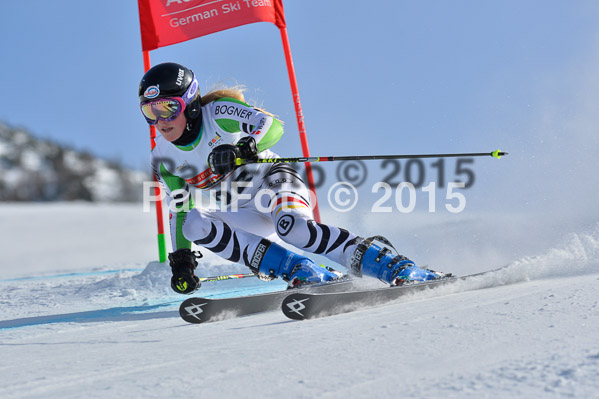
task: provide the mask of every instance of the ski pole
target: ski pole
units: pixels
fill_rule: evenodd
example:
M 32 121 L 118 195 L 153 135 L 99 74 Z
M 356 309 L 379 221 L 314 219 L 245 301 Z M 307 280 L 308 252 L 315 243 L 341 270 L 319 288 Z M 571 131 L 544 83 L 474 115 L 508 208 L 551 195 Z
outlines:
M 339 156 L 317 157 L 300 157 L 278 158 L 273 158 L 249 160 L 238 158 L 236 160 L 236 165 L 240 166 L 241 165 L 259 163 L 292 163 L 315 162 L 345 161 L 356 160 L 374 160 L 397 159 L 435 158 L 460 157 L 477 157 L 490 156 L 499 159 L 503 156 L 509 155 L 508 153 L 497 150 L 492 152 L 472 153 L 438 154 L 401 155 L 377 155 L 355 156 Z
M 238 279 L 250 277 L 256 277 L 256 275 L 252 273 L 250 274 L 235 274 L 218 276 L 208 277 L 201 277 L 199 278 L 200 282 L 204 282 L 219 281 L 233 279 Z

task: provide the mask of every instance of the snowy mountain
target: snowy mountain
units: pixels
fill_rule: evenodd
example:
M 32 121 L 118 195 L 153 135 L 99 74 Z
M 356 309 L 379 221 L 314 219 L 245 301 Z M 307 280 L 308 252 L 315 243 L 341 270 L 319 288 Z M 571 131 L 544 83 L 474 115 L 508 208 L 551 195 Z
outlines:
M 127 202 L 140 201 L 142 197 L 142 183 L 151 179 L 149 173 L 129 170 L 118 163 L 100 159 L 87 152 L 73 150 L 61 144 L 39 139 L 23 129 L 13 128 L 0 122 L 0 201 L 64 201 L 81 200 L 95 202 Z
M 490 230 L 485 218 L 497 219 L 497 215 L 472 214 L 460 219 L 435 215 L 436 225 L 427 225 L 428 216 L 414 214 L 386 232 L 423 261 L 460 275 L 500 268 L 481 279 L 418 293 L 394 303 L 335 316 L 301 322 L 289 321 L 279 311 L 198 325 L 186 324 L 176 310 L 185 296 L 175 294 L 169 289 L 170 267 L 155 261 L 155 218 L 138 204 L 0 204 L 0 219 L 7 234 L 0 242 L 0 398 L 106 398 L 110 397 L 299 398 L 599 398 L 599 348 L 596 341 L 599 328 L 599 224 L 564 232 L 563 225 L 555 229 L 544 215 L 518 215 Z M 200 294 L 211 297 L 241 295 L 258 290 L 283 289 L 286 285 L 279 280 L 267 282 L 249 278 L 203 284 Z M 203 276 L 248 270 L 229 263 L 205 251 L 198 273 Z M 335 220 L 351 229 L 382 230 L 389 214 L 376 219 L 376 215 L 339 217 Z M 549 232 L 547 236 L 532 236 L 530 226 Z M 359 282 L 369 287 L 380 283 L 364 278 Z M 475 236 L 477 245 L 462 245 Z M 323 215 L 329 221 L 335 214 Z

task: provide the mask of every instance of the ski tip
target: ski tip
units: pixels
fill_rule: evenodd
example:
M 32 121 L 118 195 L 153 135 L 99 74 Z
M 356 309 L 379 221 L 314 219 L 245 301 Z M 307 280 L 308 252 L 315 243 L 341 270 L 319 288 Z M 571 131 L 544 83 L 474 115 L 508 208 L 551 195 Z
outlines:
M 195 324 L 199 324 L 209 320 L 209 317 L 205 314 L 204 314 L 210 301 L 203 298 L 193 298 L 189 298 L 182 302 L 179 309 L 179 313 L 182 319 L 189 323 Z
M 295 293 L 286 297 L 281 305 L 284 315 L 291 319 L 296 320 L 304 320 L 310 317 L 305 313 L 306 309 L 306 302 L 311 300 L 310 295 L 299 293 Z

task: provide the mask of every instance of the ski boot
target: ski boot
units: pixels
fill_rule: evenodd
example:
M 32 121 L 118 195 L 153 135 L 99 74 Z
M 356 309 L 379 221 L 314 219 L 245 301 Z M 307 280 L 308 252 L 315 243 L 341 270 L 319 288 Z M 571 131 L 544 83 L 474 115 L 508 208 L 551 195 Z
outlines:
M 392 251 L 386 247 L 382 248 L 372 242 L 376 240 L 391 247 L 397 254 L 397 251 L 389 241 L 383 237 L 379 236 L 374 236 L 360 241 L 351 260 L 351 269 L 354 274 L 358 276 L 364 275 L 378 278 L 379 280 L 392 286 L 401 285 L 414 282 L 420 282 L 442 278 L 448 275 L 430 270 L 421 268 L 415 265 L 413 261 L 402 255 L 393 255 Z
M 288 288 L 297 288 L 306 285 L 319 283 L 334 280 L 342 277 L 342 274 L 330 268 L 322 266 L 318 266 L 310 259 L 290 251 L 279 245 L 266 240 L 262 240 L 249 263 L 252 270 L 260 278 L 266 280 L 271 280 L 275 278 L 280 277 L 288 283 Z

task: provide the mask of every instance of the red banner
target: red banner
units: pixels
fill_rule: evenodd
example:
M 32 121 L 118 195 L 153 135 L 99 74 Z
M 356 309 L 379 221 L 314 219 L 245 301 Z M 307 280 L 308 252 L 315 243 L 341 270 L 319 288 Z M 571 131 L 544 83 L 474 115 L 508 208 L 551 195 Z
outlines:
M 256 22 L 270 22 L 275 24 L 280 28 L 286 27 L 282 0 L 142 0 L 138 0 L 142 43 L 142 50 L 148 51 L 235 27 Z

